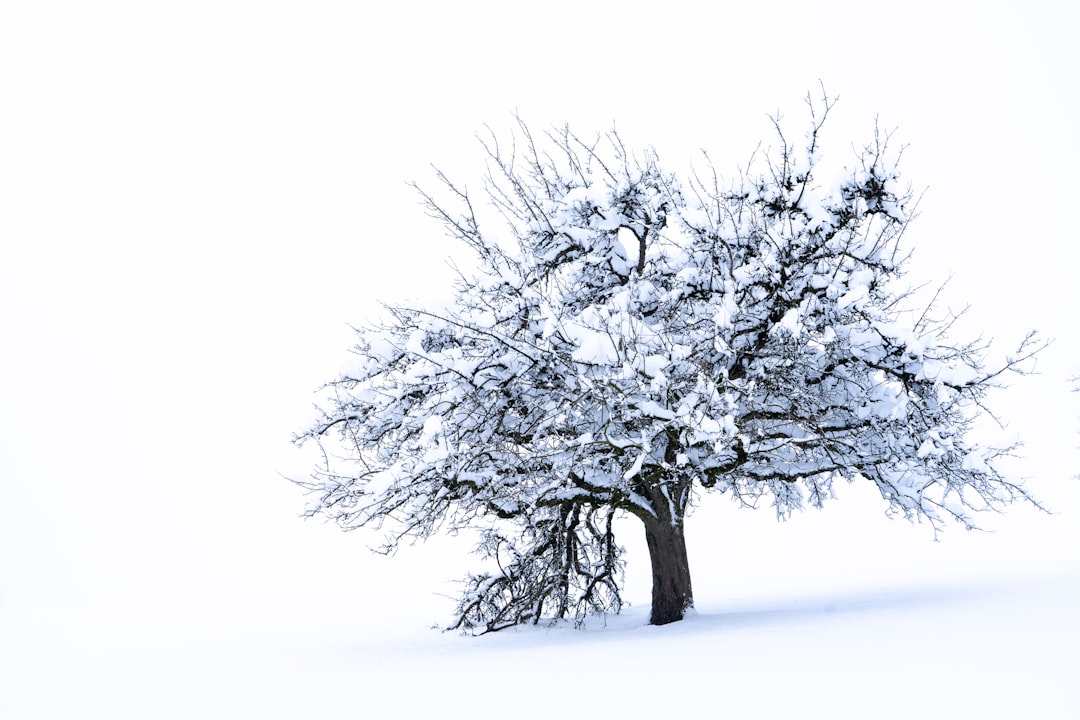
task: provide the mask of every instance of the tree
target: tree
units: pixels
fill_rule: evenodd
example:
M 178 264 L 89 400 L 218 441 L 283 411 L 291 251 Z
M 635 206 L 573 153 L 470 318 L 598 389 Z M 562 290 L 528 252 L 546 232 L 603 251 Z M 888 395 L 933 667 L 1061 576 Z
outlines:
M 820 133 L 833 102 L 808 100 L 810 125 L 800 145 L 790 144 L 775 117 L 777 149 L 759 154 L 735 182 L 723 183 L 711 165 L 683 181 L 661 170 L 655 152 L 631 153 L 614 131 L 587 140 L 564 128 L 535 137 L 522 121 L 509 148 L 492 136 L 480 140 L 488 162 L 483 198 L 494 211 L 482 221 L 473 195 L 438 172 L 447 202 L 419 190 L 429 212 L 475 254 L 475 268 L 459 270 L 452 300 L 440 307 L 390 307 L 386 323 L 360 330 L 354 369 L 327 385 L 320 416 L 296 441 L 341 440 L 347 454 L 298 481 L 315 496 L 308 513 L 328 515 L 346 529 L 389 523 L 388 551 L 400 540 L 473 527 L 490 569 L 467 578 L 453 627 L 483 632 L 550 618 L 619 611 L 622 551 L 613 534 L 613 519 L 626 513 L 644 524 L 653 578 L 651 623 L 679 621 L 694 602 L 683 527 L 688 509 L 704 492 L 727 493 L 746 507 L 769 501 L 782 518 L 805 505 L 822 506 L 837 481 L 874 483 L 891 512 L 939 525 L 951 518 L 970 528 L 973 513 L 1031 497 L 999 469 L 999 459 L 1014 448 L 982 445 L 970 439 L 972 424 L 988 413 L 983 399 L 1006 372 L 1022 372 L 1041 344 L 1029 335 L 1001 366 L 987 370 L 987 344 L 949 342 L 950 317 L 906 308 L 914 293 L 898 286 L 907 256 L 899 241 L 913 213 L 912 193 L 902 188 L 887 135 L 878 132 L 836 183 L 818 183 Z

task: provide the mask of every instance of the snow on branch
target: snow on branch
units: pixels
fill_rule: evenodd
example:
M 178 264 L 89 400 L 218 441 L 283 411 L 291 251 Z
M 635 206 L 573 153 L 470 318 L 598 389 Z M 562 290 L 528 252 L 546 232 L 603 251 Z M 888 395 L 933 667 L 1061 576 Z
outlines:
M 987 368 L 985 342 L 953 340 L 949 318 L 909 305 L 910 292 L 899 284 L 909 252 L 900 242 L 915 210 L 914 194 L 902 184 L 890 135 L 878 130 L 839 177 L 821 177 L 822 129 L 834 106 L 828 97 L 809 101 L 809 126 L 800 143 L 789 142 L 775 117 L 778 150 L 761 152 L 729 181 L 708 161 L 684 180 L 662 169 L 655 151 L 632 153 L 614 131 L 587 138 L 560 127 L 535 136 L 521 119 L 507 142 L 491 131 L 479 140 L 488 164 L 481 199 L 436 171 L 441 193 L 418 190 L 429 213 L 476 255 L 476 270 L 460 275 L 454 296 L 441 307 L 392 307 L 386 324 L 360 330 L 354 371 L 325 387 L 319 419 L 296 440 L 328 446 L 325 464 L 300 482 L 313 496 L 308 513 L 328 516 L 346 528 L 385 526 L 393 542 L 475 527 L 490 569 L 468 578 L 454 627 L 484 632 L 524 622 L 619 610 L 622 556 L 610 523 L 620 513 L 642 520 L 653 552 L 655 623 L 677 619 L 692 601 L 682 529 L 693 488 L 728 494 L 749 507 L 766 497 L 782 517 L 807 504 L 821 506 L 837 481 L 874 483 L 890 512 L 940 525 L 949 520 L 972 527 L 976 512 L 1032 498 L 998 466 L 1016 447 L 990 447 L 971 440 L 973 422 L 989 413 L 986 394 L 1007 375 L 1024 375 L 1045 344 L 1031 334 L 1001 366 Z

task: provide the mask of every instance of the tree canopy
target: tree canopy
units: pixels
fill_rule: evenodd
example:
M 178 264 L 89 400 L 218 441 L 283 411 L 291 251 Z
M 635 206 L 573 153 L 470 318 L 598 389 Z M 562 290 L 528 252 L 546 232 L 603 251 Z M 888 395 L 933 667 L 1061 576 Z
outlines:
M 489 166 L 479 198 L 439 172 L 440 194 L 419 190 L 429 213 L 476 256 L 474 265 L 460 271 L 448 302 L 426 307 L 389 306 L 385 323 L 359 330 L 352 369 L 324 387 L 319 419 L 296 439 L 343 445 L 301 483 L 313 495 L 308 514 L 325 514 L 347 529 L 376 525 L 390 530 L 390 543 L 468 528 L 477 530 L 488 568 L 467 578 L 453 626 L 476 631 L 621 609 L 622 552 L 613 532 L 613 518 L 626 513 L 644 523 L 653 569 L 652 623 L 678 621 L 693 601 L 683 528 L 688 507 L 707 493 L 727 494 L 748 508 L 770 503 L 781 517 L 805 505 L 822 506 L 838 481 L 873 483 L 891 512 L 938 526 L 951 519 L 971 527 L 973 513 L 1031 497 L 1000 469 L 1000 458 L 1015 448 L 980 445 L 970 431 L 1004 372 L 1020 372 L 1042 345 L 1030 335 L 1001 366 L 987 368 L 987 344 L 950 339 L 951 316 L 915 306 L 901 279 L 909 252 L 900 243 L 914 212 L 912 191 L 901 182 L 888 135 L 877 131 L 838 178 L 819 178 L 821 133 L 833 103 L 808 100 L 809 124 L 798 142 L 790 142 L 775 119 L 775 143 L 728 181 L 710 164 L 683 177 L 664 171 L 654 151 L 631 152 L 615 131 L 585 138 L 564 127 L 535 136 L 523 121 L 507 144 L 490 135 L 480 139 Z

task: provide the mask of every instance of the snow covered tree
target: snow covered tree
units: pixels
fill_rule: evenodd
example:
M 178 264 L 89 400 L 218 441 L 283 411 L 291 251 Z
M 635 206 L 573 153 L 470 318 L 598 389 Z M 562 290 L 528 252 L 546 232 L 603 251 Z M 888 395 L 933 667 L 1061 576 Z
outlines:
M 973 513 L 1031 497 L 998 467 L 1011 448 L 974 443 L 969 430 L 985 410 L 984 397 L 1006 371 L 1020 372 L 1041 346 L 1030 335 L 1000 367 L 988 368 L 986 344 L 948 340 L 949 321 L 906 306 L 911 297 L 899 284 L 907 255 L 900 242 L 913 211 L 911 191 L 901 187 L 887 136 L 878 133 L 834 182 L 818 179 L 820 135 L 832 103 L 808 100 L 811 121 L 799 144 L 790 143 L 775 119 L 776 143 L 727 184 L 712 169 L 680 179 L 661 170 L 655 152 L 631 153 L 614 131 L 588 140 L 562 128 L 536 138 L 522 122 L 509 148 L 492 137 L 480 140 L 488 162 L 482 207 L 468 191 L 439 172 L 446 200 L 420 191 L 430 213 L 475 254 L 475 267 L 459 271 L 452 299 L 433 307 L 391 307 L 384 325 L 359 330 L 355 368 L 326 386 L 319 417 L 296 441 L 343 442 L 346 452 L 299 481 L 313 495 L 308 514 L 325 514 L 347 529 L 373 525 L 391 529 L 389 544 L 467 528 L 478 530 L 488 570 L 468 577 L 453 627 L 482 632 L 545 619 L 620 611 L 623 556 L 613 532 L 613 519 L 626 513 L 642 522 L 652 563 L 652 624 L 676 622 L 694 602 L 683 527 L 689 507 L 707 492 L 728 494 L 745 507 L 769 502 L 782 518 L 804 505 L 822 506 L 837 481 L 874 483 L 891 512 L 939 525 L 951 518 L 971 527 Z

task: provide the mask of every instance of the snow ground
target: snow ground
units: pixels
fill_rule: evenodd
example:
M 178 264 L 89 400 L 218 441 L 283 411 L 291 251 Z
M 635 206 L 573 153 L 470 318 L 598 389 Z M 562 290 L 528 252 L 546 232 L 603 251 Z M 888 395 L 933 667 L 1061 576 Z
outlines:
M 567 627 L 527 629 L 476 639 L 404 625 L 394 634 L 370 617 L 349 617 L 347 607 L 311 627 L 305 608 L 264 606 L 251 613 L 249 607 L 171 608 L 160 613 L 118 617 L 111 611 L 2 613 L 2 704 L 5 718 L 218 718 L 371 717 L 373 713 L 402 717 L 456 717 L 494 711 L 514 717 L 546 717 L 553 705 L 613 717 L 644 717 L 673 708 L 760 717 L 891 717 L 1068 718 L 1080 708 L 1074 685 L 1080 633 L 1074 610 L 1080 605 L 1080 577 L 1042 576 L 1020 585 L 967 583 L 822 594 L 803 598 L 762 597 L 741 601 L 706 601 L 688 621 L 661 628 L 647 626 L 644 606 L 581 632 Z
M 778 527 L 767 513 L 702 509 L 691 519 L 698 607 L 686 621 L 663 627 L 647 626 L 648 586 L 639 549 L 631 546 L 630 609 L 621 616 L 592 619 L 583 631 L 565 625 L 529 627 L 476 638 L 431 629 L 453 609 L 438 581 L 457 574 L 460 548 L 438 545 L 405 549 L 394 559 L 356 557 L 359 581 L 348 587 L 273 588 L 247 581 L 222 584 L 218 596 L 112 597 L 72 604 L 9 604 L 0 606 L 0 706 L 10 718 L 275 718 L 355 716 L 456 717 L 488 711 L 523 718 L 547 716 L 553 706 L 612 717 L 645 717 L 674 708 L 758 717 L 901 718 L 911 717 L 1070 718 L 1080 709 L 1074 682 L 1080 645 L 1080 569 L 1075 559 L 1075 489 L 1066 484 L 1054 500 L 1067 510 L 1052 517 L 1019 508 L 992 533 L 953 533 L 935 544 L 922 529 L 868 515 L 857 492 L 821 513 L 805 513 Z M 714 550 L 739 544 L 746 547 L 724 554 Z

